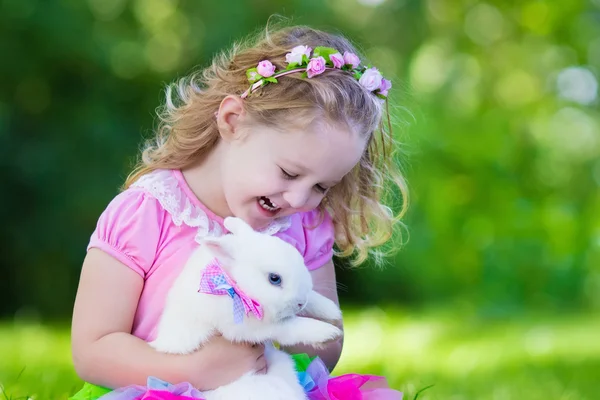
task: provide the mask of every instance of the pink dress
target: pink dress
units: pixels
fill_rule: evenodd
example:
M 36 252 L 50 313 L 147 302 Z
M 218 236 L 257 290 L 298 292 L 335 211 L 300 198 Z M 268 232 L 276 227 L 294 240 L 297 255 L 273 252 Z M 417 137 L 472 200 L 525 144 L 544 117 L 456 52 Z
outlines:
M 159 318 L 163 309 L 167 292 L 197 244 L 197 240 L 208 235 L 219 235 L 226 233 L 222 223 L 223 219 L 210 212 L 191 191 L 180 170 L 157 170 L 143 176 L 129 188 L 115 197 L 101 215 L 88 247 L 101 249 L 132 269 L 145 280 L 135 317 L 132 334 L 146 341 L 154 339 Z M 265 230 L 269 234 L 275 235 L 295 246 L 302 255 L 309 270 L 317 269 L 330 260 L 333 254 L 334 233 L 332 221 L 327 214 L 319 226 L 314 227 L 319 220 L 319 211 L 312 211 L 274 220 Z
M 193 194 L 179 170 L 158 170 L 141 177 L 134 185 L 114 198 L 100 217 L 88 247 L 100 249 L 114 257 L 140 275 L 145 280 L 135 317 L 132 334 L 149 342 L 155 338 L 157 325 L 165 303 L 167 292 L 183 267 L 200 238 L 226 233 L 222 219 L 209 211 Z M 338 377 L 331 377 L 322 361 L 317 357 L 297 376 L 309 400 L 401 400 L 402 393 L 389 388 L 385 378 L 371 375 L 348 374 Z M 330 260 L 333 254 L 334 230 L 330 216 L 326 214 L 322 222 L 318 224 L 320 218 L 318 210 L 275 220 L 265 230 L 268 234 L 275 235 L 294 245 L 303 256 L 309 270 L 317 269 Z M 111 391 L 88 383 L 73 399 L 90 398 L 101 400 L 199 400 L 204 398 L 202 393 L 186 382 L 172 384 L 150 376 L 146 386 L 133 385 Z M 89 389 L 100 390 L 101 395 L 85 395 Z

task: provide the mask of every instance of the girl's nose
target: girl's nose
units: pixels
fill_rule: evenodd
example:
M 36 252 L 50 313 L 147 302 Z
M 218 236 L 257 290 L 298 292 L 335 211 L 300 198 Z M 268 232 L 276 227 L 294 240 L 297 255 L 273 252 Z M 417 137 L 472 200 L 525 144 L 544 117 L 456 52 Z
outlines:
M 290 191 L 286 192 L 283 196 L 285 201 L 293 208 L 299 209 L 305 206 L 308 202 L 310 198 L 311 194 L 309 190 L 303 190 L 299 189 L 299 190 Z

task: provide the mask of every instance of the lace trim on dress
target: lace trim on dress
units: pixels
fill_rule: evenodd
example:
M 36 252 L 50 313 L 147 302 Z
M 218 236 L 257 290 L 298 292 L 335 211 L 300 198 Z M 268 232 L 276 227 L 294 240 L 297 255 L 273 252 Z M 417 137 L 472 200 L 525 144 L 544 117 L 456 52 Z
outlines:
M 170 215 L 174 223 L 179 227 L 182 223 L 190 227 L 197 228 L 198 232 L 195 238 L 197 242 L 202 238 L 208 236 L 219 236 L 223 234 L 223 228 L 218 222 L 211 220 L 203 209 L 192 202 L 180 186 L 178 180 L 173 174 L 171 170 L 156 170 L 144 175 L 130 186 L 141 188 L 158 200 L 161 205 Z M 270 225 L 260 231 L 270 235 L 287 230 L 291 224 L 291 217 L 287 216 L 273 220 Z

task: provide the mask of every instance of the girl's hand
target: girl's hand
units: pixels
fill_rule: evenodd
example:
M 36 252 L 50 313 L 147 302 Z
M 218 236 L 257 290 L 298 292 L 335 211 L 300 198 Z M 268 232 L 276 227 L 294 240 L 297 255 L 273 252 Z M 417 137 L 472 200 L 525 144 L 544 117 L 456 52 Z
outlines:
M 200 390 L 212 390 L 232 382 L 249 372 L 265 373 L 267 368 L 263 344 L 233 343 L 220 336 L 214 336 L 210 341 L 197 351 L 187 356 L 187 360 L 184 364 L 185 376 L 189 376 L 189 382 Z

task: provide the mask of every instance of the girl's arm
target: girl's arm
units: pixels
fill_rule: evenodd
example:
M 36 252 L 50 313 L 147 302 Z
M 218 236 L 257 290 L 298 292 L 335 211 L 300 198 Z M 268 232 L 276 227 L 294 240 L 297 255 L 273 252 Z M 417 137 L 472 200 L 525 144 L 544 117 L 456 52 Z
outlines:
M 314 286 L 314 290 L 335 302 L 339 307 L 339 301 L 338 297 L 335 270 L 332 259 L 321 267 L 311 271 Z M 340 359 L 343 343 L 343 335 L 341 339 L 328 343 L 323 349 L 316 349 L 310 346 L 301 345 L 286 347 L 282 349 L 291 354 L 298 353 L 306 353 L 312 356 L 319 356 L 331 372 L 334 368 Z M 337 326 L 343 330 L 343 325 L 341 320 Z
M 172 383 L 189 382 L 201 390 L 213 389 L 236 379 L 249 370 L 263 368 L 264 358 L 260 347 L 234 344 L 217 337 L 198 351 L 189 355 L 169 355 L 157 352 L 144 341 L 130 334 L 139 299 L 143 286 L 143 279 L 135 272 L 103 251 L 92 248 L 85 258 L 74 308 L 72 327 L 72 350 L 74 365 L 77 373 L 85 381 L 109 388 L 116 388 L 134 384 L 145 385 L 149 376 L 154 376 Z

